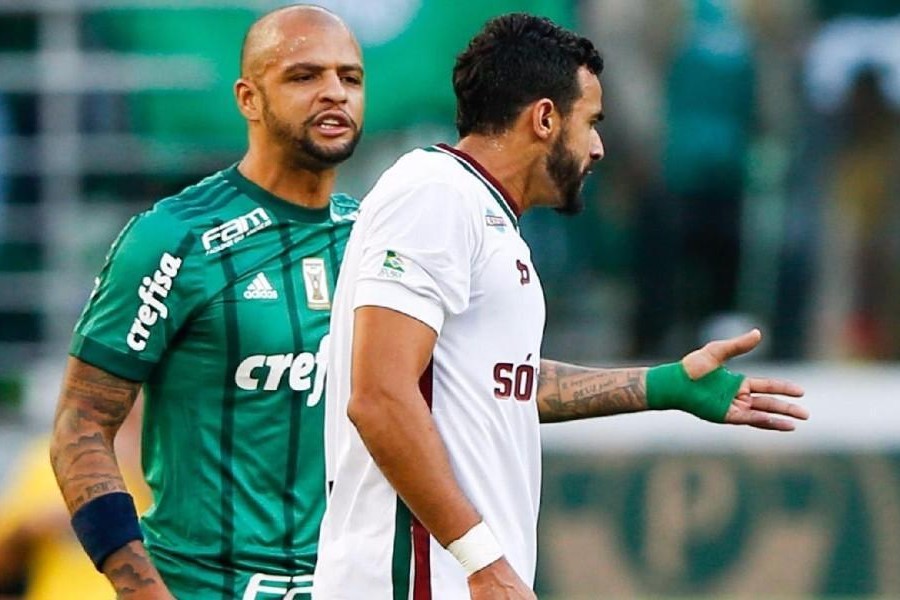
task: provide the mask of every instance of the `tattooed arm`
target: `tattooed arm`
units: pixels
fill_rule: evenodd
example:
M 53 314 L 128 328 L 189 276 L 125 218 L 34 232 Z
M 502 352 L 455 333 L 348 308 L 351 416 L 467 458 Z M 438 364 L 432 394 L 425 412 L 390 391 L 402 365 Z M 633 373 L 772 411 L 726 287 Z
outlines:
M 647 409 L 646 396 L 646 367 L 612 369 L 590 368 L 542 359 L 537 394 L 540 422 L 547 423 L 641 411 Z
M 541 422 L 553 422 L 586 418 L 647 410 L 647 367 L 608 369 L 590 368 L 542 360 L 537 395 L 538 410 Z M 778 395 L 798 397 L 803 395 L 803 389 L 794 383 L 767 378 L 741 376 L 739 387 L 727 389 L 728 393 L 735 393 L 723 417 L 712 419 L 705 412 L 696 410 L 697 402 L 714 402 L 717 406 L 722 397 L 709 399 L 708 388 L 691 388 L 686 391 L 684 385 L 676 386 L 679 401 L 655 407 L 660 409 L 677 408 L 714 422 L 748 426 L 764 429 L 792 431 L 795 423 L 781 417 L 786 416 L 802 420 L 808 419 L 808 411 L 803 407 L 773 396 Z M 742 335 L 725 340 L 715 340 L 684 356 L 680 361 L 685 377 L 689 382 L 700 381 L 732 358 L 749 352 L 759 344 L 761 337 L 759 330 L 754 329 Z
M 105 494 L 127 490 L 113 450 L 113 441 L 122 423 L 132 408 L 141 384 L 117 377 L 70 356 L 55 417 L 50 453 L 52 466 L 69 511 L 72 515 L 87 502 Z M 120 598 L 137 599 L 172 599 L 141 541 L 132 541 L 109 556 L 101 566 Z

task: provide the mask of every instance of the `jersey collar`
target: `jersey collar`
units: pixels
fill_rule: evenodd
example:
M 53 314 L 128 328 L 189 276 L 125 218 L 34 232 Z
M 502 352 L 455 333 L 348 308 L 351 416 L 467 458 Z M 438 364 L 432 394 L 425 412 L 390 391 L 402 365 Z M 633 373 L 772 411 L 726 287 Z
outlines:
M 328 221 L 331 217 L 331 203 L 325 207 L 317 209 L 307 208 L 287 201 L 271 193 L 245 177 L 238 169 L 237 163 L 222 172 L 226 179 L 240 191 L 265 208 L 269 209 L 283 218 L 302 222 L 315 223 Z
M 445 143 L 439 143 L 432 147 L 437 150 L 453 157 L 471 173 L 477 177 L 488 189 L 492 195 L 516 227 L 518 227 L 518 218 L 522 214 L 518 204 L 499 181 L 490 174 L 488 170 L 470 155 Z

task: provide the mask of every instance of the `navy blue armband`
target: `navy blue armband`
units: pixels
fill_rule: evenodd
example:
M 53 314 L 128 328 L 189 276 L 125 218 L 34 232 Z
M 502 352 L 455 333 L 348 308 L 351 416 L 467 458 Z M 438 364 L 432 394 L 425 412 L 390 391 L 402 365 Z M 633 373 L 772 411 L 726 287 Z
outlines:
M 71 522 L 78 539 L 98 571 L 102 571 L 103 562 L 114 552 L 134 540 L 144 541 L 132 496 L 125 492 L 115 492 L 92 499 L 77 510 L 72 517 Z

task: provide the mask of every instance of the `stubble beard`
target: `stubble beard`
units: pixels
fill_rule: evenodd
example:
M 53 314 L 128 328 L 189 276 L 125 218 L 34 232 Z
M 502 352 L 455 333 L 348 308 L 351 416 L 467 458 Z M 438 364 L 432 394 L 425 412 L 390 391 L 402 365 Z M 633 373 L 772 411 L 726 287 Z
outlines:
M 584 202 L 581 192 L 587 173 L 581 169 L 578 159 L 568 150 L 566 145 L 567 135 L 563 132 L 552 145 L 547 161 L 547 169 L 550 176 L 556 186 L 562 202 L 554 209 L 559 213 L 565 215 L 577 215 L 584 209 Z
M 312 138 L 312 131 L 316 115 L 309 117 L 296 129 L 289 123 L 281 119 L 271 111 L 268 102 L 264 100 L 263 109 L 263 120 L 270 134 L 285 151 L 287 161 L 293 168 L 314 171 L 320 171 L 333 168 L 351 157 L 362 135 L 362 131 L 353 124 L 354 133 L 351 139 L 337 147 L 329 147 L 316 143 Z

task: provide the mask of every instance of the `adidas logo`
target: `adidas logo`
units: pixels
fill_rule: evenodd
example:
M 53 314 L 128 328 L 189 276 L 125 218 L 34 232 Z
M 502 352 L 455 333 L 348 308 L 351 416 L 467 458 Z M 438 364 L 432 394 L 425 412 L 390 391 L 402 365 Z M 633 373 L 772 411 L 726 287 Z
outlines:
M 278 293 L 272 286 L 264 273 L 260 272 L 247 287 L 242 296 L 247 299 L 278 299 Z

